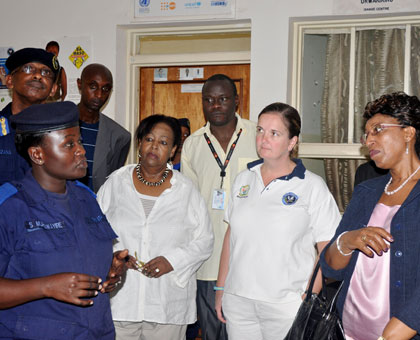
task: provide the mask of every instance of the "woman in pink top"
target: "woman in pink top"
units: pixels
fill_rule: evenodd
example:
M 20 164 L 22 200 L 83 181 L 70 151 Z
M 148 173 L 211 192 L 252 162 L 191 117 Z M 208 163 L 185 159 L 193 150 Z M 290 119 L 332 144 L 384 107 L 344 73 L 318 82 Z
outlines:
M 400 92 L 382 96 L 376 100 L 367 104 L 364 114 L 366 120 L 365 133 L 362 139 L 377 167 L 390 170 L 387 175 L 363 182 L 355 188 L 353 196 L 334 237 L 321 255 L 321 262 L 324 275 L 345 281 L 337 303 L 338 308 L 342 315 L 344 329 L 348 340 L 369 340 L 384 339 L 388 340 L 419 339 L 420 323 L 420 187 L 418 183 L 420 177 L 420 102 L 417 97 Z

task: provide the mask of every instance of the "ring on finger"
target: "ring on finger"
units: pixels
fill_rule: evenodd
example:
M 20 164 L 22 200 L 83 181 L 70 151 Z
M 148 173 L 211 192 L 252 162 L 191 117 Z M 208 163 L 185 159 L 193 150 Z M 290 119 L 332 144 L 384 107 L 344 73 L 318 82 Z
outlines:
M 366 243 L 367 237 L 366 235 L 362 235 L 361 239 L 364 243 L 365 241 Z
M 160 271 L 159 267 L 158 269 L 157 267 L 155 270 L 156 273 L 159 273 Z

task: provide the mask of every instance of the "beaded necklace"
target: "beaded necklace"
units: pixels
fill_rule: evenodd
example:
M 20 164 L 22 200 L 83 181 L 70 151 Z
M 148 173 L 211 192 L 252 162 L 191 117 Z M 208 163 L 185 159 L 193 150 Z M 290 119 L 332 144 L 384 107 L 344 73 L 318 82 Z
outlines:
M 138 180 L 147 186 L 154 186 L 154 187 L 162 185 L 168 176 L 170 170 L 168 168 L 163 172 L 161 180 L 160 180 L 156 182 L 150 182 L 145 179 L 144 178 L 141 174 L 140 167 L 141 169 L 141 163 L 139 162 L 136 166 L 136 173 Z

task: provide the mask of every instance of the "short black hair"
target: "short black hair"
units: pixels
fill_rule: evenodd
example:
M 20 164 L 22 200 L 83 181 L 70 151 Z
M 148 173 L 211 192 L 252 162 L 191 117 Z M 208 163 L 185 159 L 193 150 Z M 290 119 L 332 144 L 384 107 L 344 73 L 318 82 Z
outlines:
M 85 79 L 89 74 L 91 76 L 99 73 L 99 74 L 103 75 L 108 78 L 108 79 L 113 86 L 113 77 L 111 72 L 105 65 L 97 63 L 93 63 L 88 65 L 82 70 L 80 77 L 80 81 L 81 80 L 83 84 Z
M 301 129 L 301 119 L 299 114 L 297 110 L 293 107 L 287 104 L 279 102 L 275 102 L 265 107 L 259 114 L 258 119 L 262 115 L 266 113 L 278 113 L 282 117 L 283 121 L 286 126 L 288 130 L 289 135 L 289 139 L 293 138 L 294 136 L 299 137 Z
M 377 114 L 387 115 L 398 120 L 401 125 L 414 127 L 416 131 L 415 151 L 420 158 L 420 102 L 417 96 L 410 96 L 403 92 L 395 92 L 390 94 L 385 94 L 375 100 L 368 103 L 365 107 L 363 118 L 367 121 Z
M 208 83 L 218 81 L 224 81 L 229 83 L 232 89 L 233 93 L 233 95 L 236 97 L 238 95 L 236 86 L 234 82 L 231 78 L 226 75 L 222 74 L 215 74 L 207 79 L 204 84 L 203 87 L 204 88 Z
M 60 50 L 60 47 L 58 42 L 56 41 L 52 41 L 48 42 L 45 48 L 45 50 L 49 50 L 47 49 L 54 46 L 57 47 L 58 51 Z
M 190 122 L 188 118 L 178 118 L 178 121 L 180 125 L 180 127 L 184 127 L 188 129 L 189 134 L 191 134 Z
M 44 133 L 33 134 L 27 133 L 21 134 L 17 133 L 15 136 L 15 141 L 16 149 L 20 156 L 21 156 L 30 164 L 31 164 L 31 160 L 29 156 L 28 151 L 29 148 L 34 146 L 38 146 L 42 145 L 44 138 L 47 133 L 48 132 L 44 132 Z
M 155 114 L 149 116 L 142 120 L 136 130 L 135 134 L 137 143 L 141 141 L 144 136 L 151 132 L 155 125 L 159 123 L 163 123 L 167 125 L 172 129 L 174 137 L 173 146 L 179 147 L 181 140 L 181 128 L 179 123 L 176 118 L 160 114 Z

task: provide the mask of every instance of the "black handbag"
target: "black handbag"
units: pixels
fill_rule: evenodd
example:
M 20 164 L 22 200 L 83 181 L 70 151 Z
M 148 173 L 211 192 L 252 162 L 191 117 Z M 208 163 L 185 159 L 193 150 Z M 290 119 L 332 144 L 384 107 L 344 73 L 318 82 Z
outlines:
M 336 299 L 341 289 L 343 282 L 342 282 L 331 298 L 327 298 L 327 289 L 324 276 L 322 279 L 322 288 L 320 294 L 313 294 L 312 290 L 320 265 L 318 261 L 311 279 L 307 294 L 300 307 L 293 323 L 289 331 L 284 340 L 345 340 L 344 332 L 340 318 L 336 309 Z

